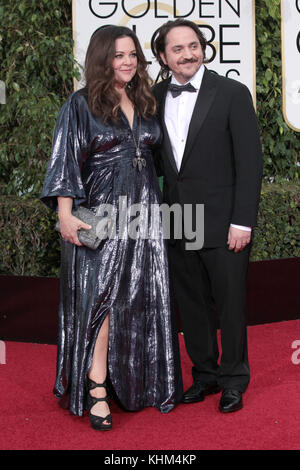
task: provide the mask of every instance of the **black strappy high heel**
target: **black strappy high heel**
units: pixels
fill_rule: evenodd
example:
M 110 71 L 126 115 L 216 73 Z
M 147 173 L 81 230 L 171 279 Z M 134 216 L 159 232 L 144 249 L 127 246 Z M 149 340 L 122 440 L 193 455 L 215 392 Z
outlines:
M 110 430 L 112 427 L 112 415 L 109 413 L 106 417 L 102 417 L 91 414 L 91 408 L 98 402 L 105 401 L 109 405 L 108 397 L 99 398 L 91 396 L 89 392 L 97 387 L 102 387 L 106 389 L 106 382 L 99 384 L 88 378 L 87 381 L 88 394 L 87 397 L 87 405 L 90 419 L 91 427 L 96 430 Z M 108 422 L 108 424 L 104 424 L 104 420 Z

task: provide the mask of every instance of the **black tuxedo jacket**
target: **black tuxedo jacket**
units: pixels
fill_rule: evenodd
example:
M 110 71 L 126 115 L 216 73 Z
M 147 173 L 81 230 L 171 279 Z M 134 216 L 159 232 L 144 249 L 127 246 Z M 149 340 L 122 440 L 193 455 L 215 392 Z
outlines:
M 155 158 L 158 175 L 164 175 L 163 198 L 170 206 L 174 203 L 185 204 L 204 204 L 204 247 L 224 246 L 227 241 L 228 231 L 230 223 L 253 227 L 256 223 L 262 176 L 262 154 L 257 120 L 250 92 L 247 87 L 239 82 L 216 74 L 205 69 L 201 86 L 192 116 L 181 166 L 179 172 L 177 169 L 164 119 L 165 100 L 170 79 L 165 80 L 154 86 L 154 94 L 158 103 L 158 115 L 163 131 L 163 143 Z

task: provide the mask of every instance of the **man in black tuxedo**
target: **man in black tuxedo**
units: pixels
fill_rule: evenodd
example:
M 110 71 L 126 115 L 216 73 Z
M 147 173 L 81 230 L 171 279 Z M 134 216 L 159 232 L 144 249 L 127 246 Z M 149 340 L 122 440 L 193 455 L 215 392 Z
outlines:
M 155 54 L 161 66 L 163 79 L 171 71 L 173 77 L 163 80 L 153 88 L 159 107 L 159 114 L 164 134 L 163 142 L 157 161 L 158 172 L 164 176 L 163 201 L 172 204 L 204 204 L 204 244 L 201 249 L 187 250 L 184 240 L 176 240 L 176 236 L 169 243 L 170 267 L 182 323 L 187 351 L 193 363 L 193 385 L 184 394 L 183 403 L 191 403 L 204 400 L 205 395 L 222 392 L 219 408 L 221 412 L 230 412 L 243 408 L 242 395 L 248 385 L 250 376 L 248 359 L 245 308 L 246 281 L 251 241 L 251 231 L 256 222 L 262 175 L 262 155 L 256 115 L 248 88 L 240 82 L 220 76 L 206 69 L 204 65 L 206 41 L 197 25 L 187 20 L 181 19 L 167 23 L 160 28 L 154 44 Z M 215 306 L 218 312 L 221 332 L 222 356 L 218 366 L 217 324 Z

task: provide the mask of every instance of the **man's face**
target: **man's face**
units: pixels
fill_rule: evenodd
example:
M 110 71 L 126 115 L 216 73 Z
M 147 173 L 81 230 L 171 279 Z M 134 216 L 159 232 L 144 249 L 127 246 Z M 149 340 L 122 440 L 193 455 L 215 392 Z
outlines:
M 179 83 L 184 84 L 190 80 L 200 67 L 203 61 L 203 51 L 199 40 L 196 34 L 192 28 L 185 26 L 179 26 L 171 29 L 166 37 L 166 41 L 165 52 L 160 54 L 163 61 L 170 68 L 174 75 L 174 76 Z

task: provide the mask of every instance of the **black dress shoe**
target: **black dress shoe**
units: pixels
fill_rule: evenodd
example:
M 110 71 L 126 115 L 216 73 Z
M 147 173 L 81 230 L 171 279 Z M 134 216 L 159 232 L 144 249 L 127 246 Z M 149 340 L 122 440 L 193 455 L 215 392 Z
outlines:
M 227 389 L 223 391 L 220 402 L 219 406 L 219 410 L 224 413 L 227 413 L 237 411 L 243 408 L 242 395 L 240 391 L 232 389 Z
M 194 382 L 192 386 L 183 394 L 182 402 L 185 403 L 191 403 L 200 402 L 204 400 L 206 395 L 215 394 L 220 392 L 221 390 L 217 383 L 213 383 L 208 385 L 204 385 L 198 382 Z

